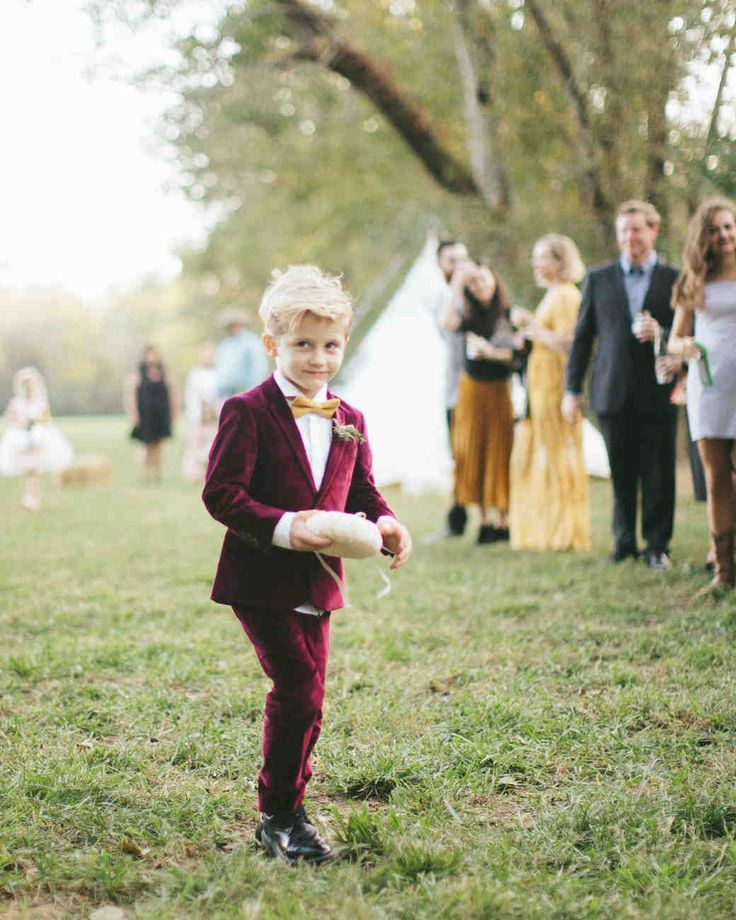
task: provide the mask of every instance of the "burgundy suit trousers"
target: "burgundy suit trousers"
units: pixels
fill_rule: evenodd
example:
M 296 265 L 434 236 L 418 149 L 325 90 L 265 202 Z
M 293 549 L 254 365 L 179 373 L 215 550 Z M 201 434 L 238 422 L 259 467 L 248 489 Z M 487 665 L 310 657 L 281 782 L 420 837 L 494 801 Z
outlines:
M 312 774 L 310 756 L 321 732 L 326 669 L 329 651 L 330 613 L 319 617 L 295 612 L 255 608 L 233 608 L 254 647 L 263 671 L 274 683 L 266 698 L 263 734 L 263 764 L 258 781 L 258 802 L 261 813 L 271 814 L 278 809 L 294 810 L 302 804 L 307 784 Z

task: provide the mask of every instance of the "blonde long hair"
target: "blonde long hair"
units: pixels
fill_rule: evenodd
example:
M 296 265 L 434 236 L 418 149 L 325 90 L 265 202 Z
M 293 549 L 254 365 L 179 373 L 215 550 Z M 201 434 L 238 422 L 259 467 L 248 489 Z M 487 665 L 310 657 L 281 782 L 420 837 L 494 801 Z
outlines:
M 557 262 L 559 266 L 559 280 L 563 282 L 579 283 L 585 275 L 585 267 L 577 246 L 571 238 L 561 234 L 549 233 L 536 240 L 534 246 L 544 247 Z
M 672 306 L 689 310 L 702 309 L 704 301 L 704 286 L 707 276 L 713 272 L 716 267 L 716 259 L 710 245 L 710 227 L 714 214 L 720 211 L 728 211 L 736 218 L 736 202 L 722 196 L 714 196 L 703 201 L 694 214 L 689 224 L 682 256 L 683 267 L 673 289 Z

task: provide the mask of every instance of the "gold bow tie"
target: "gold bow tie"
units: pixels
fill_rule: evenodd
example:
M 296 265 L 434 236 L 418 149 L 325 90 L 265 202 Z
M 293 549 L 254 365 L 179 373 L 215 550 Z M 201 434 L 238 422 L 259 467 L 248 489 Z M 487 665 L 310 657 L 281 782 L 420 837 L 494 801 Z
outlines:
M 304 415 L 310 413 L 314 413 L 324 418 L 331 419 L 335 413 L 340 404 L 340 398 L 335 398 L 329 399 L 321 403 L 316 402 L 303 396 L 297 396 L 290 403 L 292 412 L 295 418 L 299 418 Z

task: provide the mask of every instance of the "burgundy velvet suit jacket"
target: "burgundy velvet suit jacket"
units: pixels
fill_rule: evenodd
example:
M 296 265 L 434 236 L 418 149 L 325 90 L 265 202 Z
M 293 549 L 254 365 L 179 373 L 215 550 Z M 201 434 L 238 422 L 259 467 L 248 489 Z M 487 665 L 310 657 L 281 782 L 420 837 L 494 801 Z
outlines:
M 273 609 L 292 609 L 308 601 L 319 609 L 330 610 L 344 606 L 340 590 L 313 554 L 282 549 L 272 545 L 273 531 L 284 512 L 312 509 L 364 512 L 371 521 L 392 513 L 373 481 L 370 444 L 333 438 L 321 487 L 316 489 L 303 443 L 289 405 L 272 376 L 256 388 L 228 399 L 221 410 L 218 431 L 211 449 L 203 499 L 210 514 L 227 528 L 211 596 L 216 602 L 236 607 L 258 606 Z M 353 425 L 364 433 L 364 418 L 359 411 L 342 402 L 334 418 L 342 425 Z M 342 560 L 324 557 L 335 572 L 343 578 Z

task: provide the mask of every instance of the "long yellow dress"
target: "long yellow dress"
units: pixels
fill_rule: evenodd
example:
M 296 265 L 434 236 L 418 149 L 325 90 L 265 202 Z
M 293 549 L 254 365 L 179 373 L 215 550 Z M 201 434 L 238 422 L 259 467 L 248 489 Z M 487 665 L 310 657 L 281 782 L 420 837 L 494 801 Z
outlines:
M 574 549 L 587 551 L 591 546 L 591 531 L 587 473 L 585 467 L 582 444 L 582 419 L 570 425 L 563 418 L 561 412 L 567 356 L 535 340 L 528 364 L 528 391 L 530 416 L 517 425 L 511 461 L 510 540 L 512 549 L 521 550 L 554 551 Z M 537 311 L 537 319 L 546 328 L 560 335 L 573 333 L 581 298 L 579 290 L 572 283 L 562 283 L 548 290 Z

